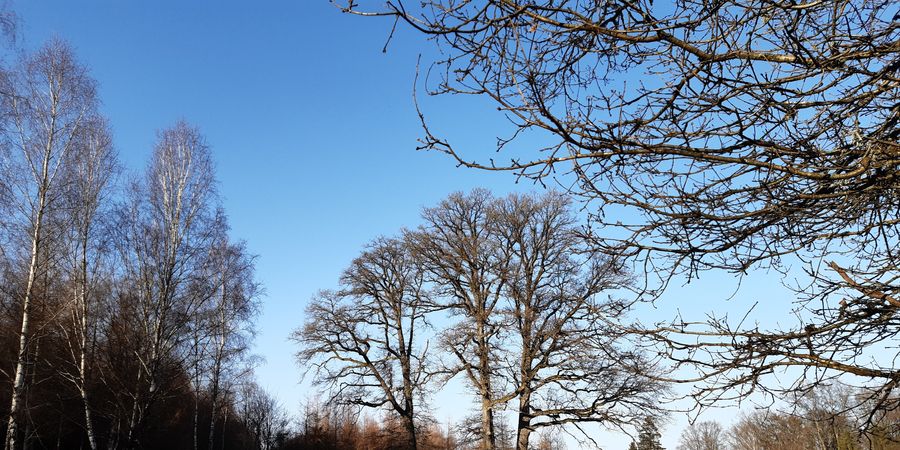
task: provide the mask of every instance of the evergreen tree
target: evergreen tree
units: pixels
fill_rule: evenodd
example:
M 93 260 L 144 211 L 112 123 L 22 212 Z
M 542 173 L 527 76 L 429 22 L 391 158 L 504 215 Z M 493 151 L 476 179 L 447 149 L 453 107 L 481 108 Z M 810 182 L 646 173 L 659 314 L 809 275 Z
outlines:
M 660 443 L 661 434 L 653 418 L 647 416 L 644 420 L 638 433 L 638 441 L 636 446 L 632 442 L 632 447 L 628 450 L 666 450 Z

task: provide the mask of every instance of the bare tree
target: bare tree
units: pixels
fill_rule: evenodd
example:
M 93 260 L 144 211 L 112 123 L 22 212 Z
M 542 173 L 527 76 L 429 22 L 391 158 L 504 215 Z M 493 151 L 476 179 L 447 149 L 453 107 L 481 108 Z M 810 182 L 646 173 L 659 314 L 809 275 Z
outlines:
M 742 415 L 725 435 L 732 450 L 794 450 L 855 450 L 859 449 L 886 450 L 900 448 L 900 442 L 897 438 L 896 427 L 897 422 L 896 411 L 884 412 L 876 423 L 864 425 L 860 423 L 871 419 L 868 413 L 856 414 L 856 397 L 867 397 L 866 393 L 840 384 L 817 385 L 808 391 L 800 394 L 788 404 L 788 410 L 777 410 L 769 408 Z M 686 430 L 683 436 L 694 436 L 692 441 L 697 442 L 701 433 L 695 430 Z M 861 428 L 865 428 L 865 433 L 860 433 Z
M 212 346 L 211 341 L 211 311 L 202 309 L 195 311 L 184 330 L 190 335 L 185 361 L 188 365 L 193 393 L 193 407 L 192 440 L 194 450 L 199 450 L 200 436 L 200 417 L 201 401 L 203 394 L 203 387 L 210 369 L 209 364 L 209 352 Z M 209 293 L 197 293 L 201 295 L 210 295 Z
M 775 412 L 756 411 L 750 414 L 745 415 L 733 426 L 729 432 L 731 447 L 735 450 L 764 450 L 773 449 L 796 450 L 810 450 L 815 448 L 813 440 L 809 434 L 807 424 L 798 416 L 785 415 Z
M 254 383 L 249 383 L 242 386 L 239 392 L 238 409 L 239 418 L 249 433 L 251 440 L 249 448 L 257 450 L 269 450 L 275 448 L 278 442 L 286 436 L 290 418 L 276 399 L 260 387 Z
M 235 378 L 241 378 L 246 375 L 246 367 L 241 364 L 249 350 L 249 341 L 253 334 L 252 321 L 258 310 L 258 299 L 262 292 L 261 286 L 254 278 L 254 257 L 248 254 L 246 246 L 243 242 L 233 243 L 228 241 L 224 212 L 219 211 L 217 222 L 221 224 L 212 246 L 206 270 L 213 282 L 214 292 L 209 307 L 210 356 L 208 377 L 211 417 L 207 440 L 209 449 L 214 449 L 216 424 L 220 416 L 224 398 Z
M 208 438 L 212 448 L 216 431 L 236 405 L 229 395 L 235 379 L 243 374 L 242 358 L 251 336 L 250 325 L 259 288 L 253 279 L 253 261 L 242 244 L 229 240 L 223 214 L 215 214 L 215 188 L 208 151 L 197 131 L 182 123 L 162 133 L 146 178 L 123 199 L 113 181 L 118 169 L 109 127 L 98 111 L 95 83 L 65 42 L 54 40 L 0 70 L 0 208 L 0 276 L 4 281 L 0 294 L 0 334 L 3 340 L 0 373 L 12 387 L 5 397 L 3 449 L 54 448 L 185 447 L 185 436 L 160 430 L 159 424 L 174 429 L 188 424 L 191 400 L 204 399 L 201 393 L 189 391 L 188 331 L 209 325 L 201 351 L 209 356 L 207 378 L 213 411 Z M 0 6 L 0 31 L 10 37 L 15 20 L 12 14 Z M 233 423 L 230 438 L 242 433 L 241 424 Z M 205 309 L 211 312 L 209 320 L 197 313 Z M 121 201 L 122 208 L 111 208 L 113 201 Z
M 401 420 L 407 437 L 406 448 L 417 449 L 417 399 L 421 399 L 429 377 L 426 361 L 427 345 L 422 345 L 421 336 L 427 327 L 426 316 L 432 309 L 429 293 L 425 288 L 425 275 L 401 240 L 382 238 L 373 242 L 360 257 L 356 258 L 341 278 L 342 289 L 336 292 L 323 292 L 308 306 L 306 324 L 294 333 L 293 338 L 301 347 L 298 357 L 300 364 L 313 371 L 316 383 L 326 385 L 338 401 L 373 408 L 387 407 Z
M 423 210 L 424 225 L 415 231 L 407 233 L 407 239 L 445 306 L 459 321 L 444 332 L 443 343 L 456 360 L 446 369 L 450 376 L 463 373 L 467 381 L 477 393 L 481 418 L 481 447 L 486 450 L 495 448 L 496 440 L 494 419 L 495 409 L 511 399 L 511 395 L 499 395 L 496 383 L 502 379 L 500 349 L 504 322 L 503 315 L 498 313 L 502 306 L 504 282 L 504 261 L 499 251 L 499 244 L 490 223 L 494 198 L 487 190 L 475 190 L 468 194 L 454 193 L 437 206 Z
M 180 363 L 179 351 L 187 336 L 188 326 L 194 315 L 209 299 L 210 291 L 196 288 L 191 282 L 200 274 L 214 235 L 213 217 L 216 195 L 213 168 L 208 148 L 198 130 L 181 121 L 173 127 L 160 132 L 144 185 L 137 184 L 133 189 L 130 203 L 123 215 L 121 243 L 126 272 L 123 285 L 134 304 L 127 309 L 137 333 L 133 345 L 134 356 L 138 364 L 131 391 L 131 410 L 126 432 L 127 445 L 134 445 L 147 410 L 161 394 L 159 390 L 165 383 L 159 377 L 167 370 L 166 366 Z
M 682 432 L 679 442 L 678 450 L 726 450 L 726 436 L 725 431 L 719 423 L 714 421 L 702 421 L 691 425 Z
M 91 449 L 97 450 L 98 445 L 93 423 L 89 384 L 94 369 L 96 344 L 104 315 L 103 311 L 108 305 L 111 273 L 108 260 L 110 248 L 108 223 L 104 223 L 104 216 L 108 211 L 112 178 L 117 170 L 117 162 L 107 124 L 101 118 L 93 118 L 83 126 L 77 137 L 77 143 L 74 147 L 68 173 L 66 194 L 67 230 L 65 240 L 69 248 L 70 273 L 69 282 L 72 297 L 68 315 L 69 322 L 61 325 L 66 337 L 72 369 L 60 368 L 61 374 L 75 385 L 83 402 L 85 429 Z
M 431 68 L 438 82 L 429 85 L 432 93 L 486 96 L 511 120 L 513 131 L 496 147 L 510 155 L 506 162 L 467 154 L 433 132 L 426 120 L 422 147 L 447 153 L 463 166 L 510 171 L 542 182 L 561 172 L 574 176 L 573 192 L 593 202 L 597 249 L 632 257 L 665 285 L 673 274 L 695 275 L 699 270 L 716 269 L 742 274 L 754 268 L 805 268 L 809 279 L 798 286 L 798 325 L 768 329 L 716 319 L 657 329 L 672 349 L 710 333 L 719 336 L 701 350 L 672 356 L 705 369 L 702 375 L 714 383 L 696 396 L 702 402 L 716 401 L 723 390 L 746 384 L 778 393 L 783 387 L 767 381 L 765 375 L 787 366 L 799 367 L 797 383 L 783 388 L 790 391 L 846 373 L 871 388 L 869 405 L 881 410 L 895 408 L 896 354 L 882 359 L 871 357 L 897 335 L 900 289 L 898 266 L 900 156 L 900 74 L 900 23 L 896 3 L 888 0 L 788 3 L 774 1 L 680 0 L 664 7 L 652 1 L 487 0 L 478 2 L 390 0 L 385 8 L 367 10 L 348 0 L 343 10 L 363 15 L 390 16 L 432 37 L 446 57 Z M 541 149 L 521 138 L 533 131 L 543 134 Z M 515 143 L 527 147 L 510 154 Z
M 763 450 L 766 434 L 762 429 L 762 425 L 766 420 L 759 412 L 752 414 L 744 414 L 727 432 L 727 437 L 730 448 L 734 450 Z
M 658 410 L 658 399 L 665 391 L 664 385 L 652 380 L 654 368 L 638 351 L 627 350 L 626 341 L 617 328 L 608 323 L 622 319 L 628 306 L 623 301 L 599 299 L 601 293 L 627 287 L 630 280 L 616 261 L 602 255 L 592 255 L 586 242 L 580 237 L 576 219 L 569 209 L 569 199 L 557 193 L 551 192 L 541 195 L 511 195 L 496 201 L 491 221 L 505 261 L 505 294 L 516 337 L 508 352 L 513 369 L 512 378 L 518 403 L 517 449 L 528 450 L 532 430 L 589 422 L 621 427 L 638 417 Z
M 17 155 L 10 163 L 10 177 L 21 220 L 17 229 L 28 236 L 27 276 L 24 289 L 20 296 L 21 316 L 18 351 L 12 388 L 12 396 L 5 443 L 6 450 L 17 450 L 26 388 L 31 336 L 31 317 L 38 278 L 48 268 L 40 266 L 46 259 L 47 223 L 51 215 L 55 214 L 62 198 L 64 173 L 86 125 L 96 114 L 95 83 L 77 61 L 68 45 L 61 41 L 52 41 L 34 54 L 24 58 L 6 81 L 3 107 L 10 113 L 10 132 L 6 137 Z
M 484 446 L 482 418 L 479 410 L 472 414 L 468 414 L 461 419 L 456 425 L 453 430 L 453 434 L 457 436 L 457 448 L 468 450 L 482 449 Z M 494 412 L 494 448 L 497 450 L 513 450 L 516 446 L 516 429 L 510 425 L 508 418 L 499 410 Z

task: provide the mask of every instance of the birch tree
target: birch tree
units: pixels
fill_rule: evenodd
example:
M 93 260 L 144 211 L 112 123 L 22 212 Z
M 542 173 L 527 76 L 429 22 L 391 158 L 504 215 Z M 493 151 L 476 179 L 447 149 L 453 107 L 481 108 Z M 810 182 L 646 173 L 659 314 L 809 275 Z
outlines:
M 5 443 L 6 450 L 15 450 L 19 447 L 20 427 L 25 399 L 30 347 L 32 310 L 34 305 L 38 279 L 46 267 L 40 267 L 46 259 L 47 220 L 59 208 L 64 188 L 61 184 L 79 137 L 88 122 L 96 116 L 97 101 L 95 84 L 84 67 L 79 64 L 66 43 L 54 39 L 32 55 L 25 57 L 8 77 L 3 101 L 5 110 L 10 114 L 9 132 L 6 136 L 14 154 L 10 166 L 11 183 L 20 221 L 16 227 L 17 232 L 27 235 L 27 259 L 26 282 L 20 296 L 21 319 L 18 336 L 18 348 L 12 387 L 12 396 Z
M 214 449 L 216 424 L 222 413 L 222 407 L 233 382 L 247 375 L 245 356 L 249 350 L 250 340 L 253 334 L 252 321 L 258 311 L 258 300 L 263 291 L 254 277 L 254 258 L 249 254 L 243 242 L 229 242 L 225 213 L 219 210 L 216 221 L 219 225 L 205 269 L 213 283 L 213 291 L 208 309 L 209 353 L 208 393 L 210 401 L 210 423 L 207 435 L 207 448 Z
M 208 300 L 207 292 L 192 289 L 191 282 L 199 273 L 213 238 L 212 215 L 217 201 L 213 169 L 208 147 L 197 129 L 182 121 L 173 127 L 160 132 L 144 183 L 133 188 L 130 203 L 123 215 L 122 239 L 126 272 L 124 287 L 132 290 L 131 320 L 139 333 L 133 349 L 137 365 L 131 397 L 131 412 L 126 431 L 127 445 L 135 445 L 145 414 L 160 394 L 159 390 L 165 380 L 160 379 L 168 364 L 180 365 L 182 348 L 191 318 Z
M 88 387 L 94 372 L 96 343 L 100 337 L 104 316 L 103 310 L 107 307 L 112 275 L 109 265 L 109 255 L 111 247 L 108 219 L 111 183 L 117 169 L 117 161 L 106 122 L 100 118 L 92 118 L 79 132 L 73 151 L 67 178 L 68 184 L 65 197 L 67 214 L 65 220 L 67 227 L 65 238 L 68 250 L 69 272 L 69 291 L 72 297 L 69 306 L 68 323 L 62 323 L 72 369 L 65 367 L 59 369 L 63 377 L 71 381 L 78 391 L 83 405 L 85 429 L 91 450 L 97 450 L 98 442 L 93 423 L 93 408 Z
M 276 448 L 279 441 L 283 439 L 287 433 L 290 419 L 287 413 L 274 397 L 256 384 L 251 382 L 241 386 L 239 399 L 237 403 L 237 410 L 240 420 L 249 434 L 250 442 L 246 448 L 257 450 L 270 450 Z

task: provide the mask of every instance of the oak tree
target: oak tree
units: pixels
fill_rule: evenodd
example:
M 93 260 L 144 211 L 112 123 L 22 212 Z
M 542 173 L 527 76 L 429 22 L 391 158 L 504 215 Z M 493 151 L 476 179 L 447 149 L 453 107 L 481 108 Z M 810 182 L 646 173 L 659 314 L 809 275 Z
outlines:
M 316 383 L 329 387 L 332 397 L 339 402 L 373 408 L 387 408 L 401 421 L 406 437 L 405 448 L 416 449 L 419 414 L 417 408 L 430 379 L 426 358 L 427 345 L 421 341 L 427 329 L 426 315 L 433 310 L 430 294 L 425 283 L 424 272 L 414 259 L 407 245 L 399 239 L 380 238 L 370 244 L 342 275 L 340 291 L 323 291 L 308 305 L 305 325 L 293 334 L 293 339 L 302 346 L 298 356 L 299 363 L 313 373 Z

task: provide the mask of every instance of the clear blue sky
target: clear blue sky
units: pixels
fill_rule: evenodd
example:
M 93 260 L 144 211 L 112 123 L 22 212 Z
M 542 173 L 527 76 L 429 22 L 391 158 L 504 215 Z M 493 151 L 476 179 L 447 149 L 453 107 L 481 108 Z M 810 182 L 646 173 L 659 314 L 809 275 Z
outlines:
M 371 238 L 417 224 L 420 207 L 431 205 L 451 192 L 483 185 L 499 193 L 533 188 L 530 184 L 516 185 L 514 176 L 460 169 L 444 156 L 414 151 L 420 131 L 411 96 L 417 56 L 434 50 L 422 37 L 400 28 L 386 54 L 380 52 L 390 29 L 390 22 L 345 16 L 324 0 L 271 2 L 261 5 L 245 1 L 12 1 L 11 5 L 21 18 L 20 44 L 33 49 L 52 35 L 68 40 L 99 82 L 104 113 L 109 117 L 121 158 L 130 169 L 139 170 L 146 164 L 157 130 L 183 118 L 200 127 L 214 151 L 220 188 L 235 237 L 246 240 L 251 251 L 259 255 L 258 276 L 266 290 L 255 349 L 266 361 L 257 370 L 257 379 L 292 411 L 309 393 L 292 358 L 295 350 L 286 337 L 302 322 L 305 302 L 319 289 L 333 287 L 342 269 Z M 504 123 L 489 104 L 477 99 L 425 100 L 426 113 L 459 147 L 490 147 Z M 683 291 L 682 310 L 730 295 L 728 279 Z M 664 444 L 673 450 L 683 419 L 677 419 L 666 434 Z M 627 448 L 626 439 L 610 437 L 608 449 Z M 435 403 L 444 403 L 453 396 L 440 396 Z M 752 290 L 748 302 L 763 291 Z

